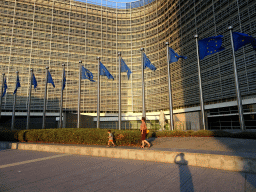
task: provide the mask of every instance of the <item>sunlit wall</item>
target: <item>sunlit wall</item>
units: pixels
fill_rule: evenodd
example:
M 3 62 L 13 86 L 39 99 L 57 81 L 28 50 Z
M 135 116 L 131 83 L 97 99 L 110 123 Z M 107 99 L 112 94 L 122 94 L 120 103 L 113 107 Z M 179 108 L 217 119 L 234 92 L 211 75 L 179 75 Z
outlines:
M 235 100 L 235 89 L 229 31 L 226 28 L 232 24 L 234 31 L 243 32 L 256 37 L 256 2 L 252 0 L 239 1 L 235 0 L 162 0 L 148 1 L 141 6 L 136 6 L 131 3 L 122 4 L 105 1 L 97 5 L 89 0 L 81 2 L 66 0 L 1 0 L 0 5 L 1 12 L 0 19 L 0 72 L 6 74 L 8 87 L 7 94 L 3 99 L 2 111 L 12 111 L 13 93 L 15 86 L 15 72 L 19 71 L 21 84 L 17 96 L 17 111 L 26 111 L 29 91 L 29 72 L 32 67 L 39 85 L 36 91 L 32 90 L 32 111 L 42 111 L 45 85 L 45 67 L 49 66 L 56 88 L 48 84 L 48 97 L 47 110 L 51 112 L 58 112 L 60 100 L 62 63 L 66 65 L 67 84 L 64 93 L 64 108 L 68 111 L 77 111 L 78 89 L 79 60 L 82 60 L 82 64 L 94 74 L 93 78 L 97 80 L 97 68 L 98 62 L 96 57 L 100 57 L 102 62 L 114 77 L 116 80 L 109 80 L 105 77 L 101 77 L 101 112 L 118 113 L 118 52 L 121 52 L 123 59 L 133 72 L 128 81 L 126 73 L 122 73 L 122 112 L 142 112 L 141 71 L 141 55 L 140 48 L 145 48 L 145 52 L 151 61 L 158 69 L 154 72 L 148 69 L 145 70 L 146 103 L 146 111 L 153 112 L 169 109 L 166 49 L 165 42 L 169 42 L 171 47 L 181 55 L 187 56 L 188 59 L 171 64 L 171 77 L 174 109 L 199 106 L 199 94 L 196 53 L 194 34 L 200 34 L 198 39 L 223 34 L 225 51 L 206 57 L 201 63 L 204 100 L 206 104 Z M 243 98 L 255 97 L 256 88 L 255 77 L 256 72 L 255 63 L 255 51 L 248 45 L 236 52 L 241 91 Z M 97 82 L 93 83 L 87 80 L 82 80 L 81 105 L 81 112 L 88 113 L 97 112 Z

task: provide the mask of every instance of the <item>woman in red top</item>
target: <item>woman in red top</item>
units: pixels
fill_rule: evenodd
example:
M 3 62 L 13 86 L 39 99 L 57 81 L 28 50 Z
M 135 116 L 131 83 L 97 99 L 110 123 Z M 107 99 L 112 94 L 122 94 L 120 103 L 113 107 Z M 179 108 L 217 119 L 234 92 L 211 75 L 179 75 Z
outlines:
M 141 119 L 142 123 L 140 127 L 141 135 L 142 144 L 141 148 L 144 148 L 145 144 L 145 142 L 148 146 L 149 147 L 150 147 L 150 143 L 146 140 L 147 127 L 146 126 L 145 119 L 146 121 L 145 117 L 141 117 L 143 118 Z

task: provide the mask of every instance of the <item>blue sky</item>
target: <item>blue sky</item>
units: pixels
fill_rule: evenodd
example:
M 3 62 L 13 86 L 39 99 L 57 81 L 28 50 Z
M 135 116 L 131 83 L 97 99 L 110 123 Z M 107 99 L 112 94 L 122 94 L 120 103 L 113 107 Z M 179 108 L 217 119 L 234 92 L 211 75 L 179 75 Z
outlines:
M 117 8 L 121 9 L 125 9 L 126 7 L 126 3 L 137 1 L 138 0 L 102 0 L 102 3 L 101 0 L 87 0 L 88 4 L 89 3 L 100 5 L 102 4 L 104 6 L 113 7 L 111 8 L 116 8 L 117 5 Z M 86 0 L 85 0 L 77 0 L 75 1 L 86 2 Z M 119 3 L 116 3 L 117 2 Z
M 138 1 L 136 0 L 108 0 L 109 1 L 116 2 L 120 2 L 124 3 Z M 99 3 L 101 3 L 101 0 L 90 0 L 88 1 L 93 1 Z M 78 1 L 86 2 L 86 0 L 75 0 Z M 102 0 L 105 1 L 106 1 L 106 0 Z

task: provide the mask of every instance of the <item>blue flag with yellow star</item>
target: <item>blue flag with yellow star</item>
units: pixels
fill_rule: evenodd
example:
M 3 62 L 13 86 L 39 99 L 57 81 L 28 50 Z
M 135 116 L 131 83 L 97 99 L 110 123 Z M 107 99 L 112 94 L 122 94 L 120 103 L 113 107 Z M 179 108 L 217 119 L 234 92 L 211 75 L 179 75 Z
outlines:
M 233 36 L 234 50 L 236 51 L 243 46 L 247 45 L 245 44 L 250 44 L 252 45 L 254 50 L 256 50 L 256 39 L 251 36 L 250 36 L 247 34 L 237 32 L 233 32 L 232 34 Z
M 49 71 L 48 72 L 47 79 L 47 83 L 51 83 L 55 89 L 55 85 L 51 75 Z
M 8 88 L 7 85 L 6 80 L 6 76 L 4 79 L 4 90 L 2 96 L 3 98 L 5 96 L 7 88 Z
M 152 70 L 155 71 L 157 68 L 152 64 L 151 63 L 151 62 L 148 58 L 144 52 L 143 58 L 144 64 L 144 69 L 147 67 Z
M 65 68 L 63 71 L 63 79 L 62 90 L 64 90 L 65 89 L 66 81 Z
M 130 74 L 132 73 L 130 69 L 126 64 L 122 58 L 121 59 L 121 72 L 126 72 L 127 70 L 127 75 L 129 81 Z
M 108 79 L 113 79 L 114 81 L 114 78 L 109 72 L 104 65 L 100 62 L 100 75 L 105 76 L 107 76 Z
M 34 89 L 36 89 L 37 85 L 37 81 L 35 77 L 34 73 L 32 73 L 32 85 L 34 85 Z
M 21 87 L 19 77 L 17 74 L 16 85 L 13 95 L 14 94 L 16 94 L 18 88 Z
M 92 72 L 89 71 L 89 70 L 82 66 L 81 75 L 81 79 L 88 79 L 93 82 L 95 82 L 95 80 L 93 80 L 93 76 Z
M 222 35 L 218 35 L 218 36 L 209 37 L 198 41 L 199 51 L 199 57 L 201 61 L 205 56 L 213 54 L 221 51 L 225 49 L 226 48 L 222 47 Z
M 170 55 L 169 63 L 177 62 L 179 58 L 187 59 L 187 57 L 185 56 L 181 56 L 176 53 L 173 49 L 169 47 L 169 57 Z

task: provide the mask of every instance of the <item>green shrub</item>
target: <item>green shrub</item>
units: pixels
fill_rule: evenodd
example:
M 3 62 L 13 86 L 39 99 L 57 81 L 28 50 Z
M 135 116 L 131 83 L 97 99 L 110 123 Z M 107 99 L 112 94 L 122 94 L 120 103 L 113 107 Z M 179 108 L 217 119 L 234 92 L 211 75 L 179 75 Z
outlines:
M 106 145 L 108 141 L 108 134 L 106 129 L 84 128 L 77 129 L 75 128 L 68 128 L 64 129 L 44 129 L 24 130 L 20 130 L 10 131 L 4 130 L 0 131 L 0 141 L 8 141 L 31 142 L 59 143 L 68 144 L 75 144 L 98 145 Z M 217 131 L 203 130 L 195 131 L 191 130 L 187 131 L 180 131 L 176 130 L 172 131 L 156 131 L 150 130 L 149 134 L 147 135 L 148 139 L 150 137 L 228 137 L 248 139 L 256 139 L 256 133 L 248 132 L 242 132 L 234 134 L 222 131 Z M 137 146 L 141 144 L 141 134 L 139 130 L 119 130 L 111 129 L 114 136 L 114 141 L 116 145 L 123 146 Z
M 32 142 L 61 143 L 84 144 L 93 145 L 91 144 L 100 145 L 106 145 L 108 141 L 108 134 L 106 129 L 77 129 L 69 128 L 67 129 L 47 129 L 41 130 L 43 129 L 12 131 L 14 132 L 8 132 L 8 136 L 3 134 L 2 133 L 1 141 L 7 141 Z M 114 138 L 117 145 L 138 145 L 141 141 L 140 139 L 141 135 L 139 130 L 112 130 L 113 135 L 114 133 Z
M 213 137 L 214 136 L 214 132 L 213 131 L 205 130 L 197 130 L 199 131 L 195 131 L 190 133 L 192 135 L 190 136 L 199 137 Z
M 28 131 L 26 130 L 17 130 L 19 131 L 15 131 L 14 135 L 14 139 L 20 142 L 25 142 L 26 140 L 25 136 Z

